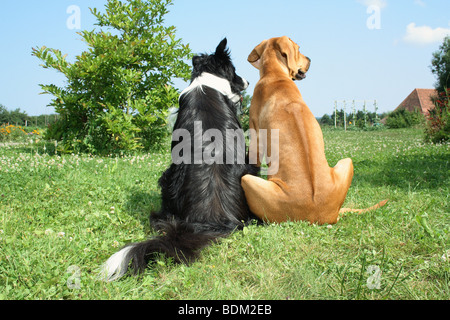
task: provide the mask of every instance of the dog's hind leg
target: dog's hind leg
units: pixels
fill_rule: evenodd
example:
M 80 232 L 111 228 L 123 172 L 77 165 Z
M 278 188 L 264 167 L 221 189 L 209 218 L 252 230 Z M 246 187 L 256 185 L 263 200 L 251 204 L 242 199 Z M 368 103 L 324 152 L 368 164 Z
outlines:
M 283 222 L 289 220 L 292 215 L 289 211 L 289 197 L 286 193 L 282 181 L 277 180 L 278 184 L 272 181 L 268 181 L 258 177 L 250 175 L 244 175 L 241 180 L 241 184 L 244 190 L 250 211 L 263 221 L 268 222 Z

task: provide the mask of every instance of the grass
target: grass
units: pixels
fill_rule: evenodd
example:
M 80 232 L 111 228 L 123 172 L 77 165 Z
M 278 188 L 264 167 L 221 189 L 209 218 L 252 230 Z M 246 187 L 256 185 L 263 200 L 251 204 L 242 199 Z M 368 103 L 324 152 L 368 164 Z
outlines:
M 332 166 L 341 158 L 350 157 L 354 160 L 355 176 L 344 206 L 358 208 L 370 206 L 384 199 L 390 199 L 388 205 L 378 210 L 360 215 L 348 215 L 334 226 L 322 226 L 291 222 L 264 226 L 252 225 L 204 250 L 201 259 L 190 266 L 176 265 L 163 258 L 139 277 L 128 276 L 117 282 L 105 283 L 97 280 L 97 267 L 124 244 L 145 239 L 149 236 L 148 214 L 161 206 L 157 180 L 170 161 L 169 154 L 145 154 L 116 158 L 81 155 L 55 155 L 51 144 L 8 144 L 0 147 L 0 289 L 0 299 L 343 299 L 450 299 L 450 215 L 449 200 L 450 186 L 449 145 L 423 144 L 422 131 L 415 129 L 364 132 L 324 131 L 327 158 Z

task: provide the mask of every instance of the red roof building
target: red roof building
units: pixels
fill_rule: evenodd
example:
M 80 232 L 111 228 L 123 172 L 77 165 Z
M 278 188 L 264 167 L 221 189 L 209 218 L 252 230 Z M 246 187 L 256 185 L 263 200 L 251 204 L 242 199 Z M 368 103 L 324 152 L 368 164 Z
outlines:
M 412 91 L 412 93 L 394 110 L 405 109 L 412 112 L 417 109 L 418 109 L 425 115 L 429 114 L 429 110 L 436 108 L 432 101 L 432 97 L 437 96 L 437 91 L 434 89 L 417 89 L 417 88 Z

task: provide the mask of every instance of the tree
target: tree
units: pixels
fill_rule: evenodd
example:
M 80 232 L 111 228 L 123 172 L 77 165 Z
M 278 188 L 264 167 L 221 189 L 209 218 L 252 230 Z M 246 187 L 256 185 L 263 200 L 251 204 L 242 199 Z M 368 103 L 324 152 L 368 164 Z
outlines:
M 1 104 L 0 105 L 0 125 L 8 123 L 9 117 L 8 118 L 9 113 L 6 108 L 6 107 Z
M 242 98 L 240 114 L 240 121 L 244 132 L 248 130 L 249 128 L 249 112 L 252 98 L 245 90 L 242 94 Z
M 332 118 L 327 114 L 324 114 L 320 120 L 320 124 L 330 126 L 334 126 L 334 122 Z
M 6 107 L 0 104 L 0 125 L 6 124 L 21 125 L 19 126 L 25 125 L 26 121 L 29 121 L 30 117 L 28 116 L 26 112 L 22 111 L 18 108 L 14 110 L 10 111 L 8 111 Z
M 63 151 L 71 152 L 110 153 L 125 152 L 140 148 L 148 149 L 158 143 L 166 132 L 165 126 L 169 107 L 177 104 L 178 92 L 173 86 L 172 78 L 190 79 L 190 67 L 183 61 L 191 58 L 190 48 L 175 37 L 175 26 L 163 26 L 164 15 L 168 13 L 168 6 L 172 4 L 172 0 L 128 0 L 124 2 L 117 0 L 108 0 L 103 14 L 95 9 L 90 9 L 97 20 L 96 25 L 107 30 L 78 32 L 90 48 L 77 57 L 75 63 L 69 63 L 59 50 L 42 47 L 33 49 L 33 55 L 43 61 L 43 67 L 54 69 L 64 74 L 67 79 L 65 88 L 54 85 L 40 85 L 44 93 L 54 95 L 51 105 L 60 116 L 58 121 L 49 128 L 49 136 L 62 141 Z
M 331 116 L 332 122 L 334 126 L 335 120 L 338 127 L 343 127 L 344 125 L 344 111 L 342 108 L 336 112 L 333 112 Z
M 444 40 L 438 51 L 434 52 L 433 55 L 431 69 L 432 73 L 437 77 L 437 81 L 435 85 L 436 88 L 439 93 L 446 93 L 446 89 L 450 88 L 450 36 L 447 36 Z
M 447 36 L 444 40 L 439 50 L 433 53 L 431 71 L 438 78 L 435 86 L 438 93 L 436 97 L 433 97 L 435 108 L 430 111 L 426 119 L 425 138 L 427 140 L 436 143 L 442 142 L 450 140 L 450 36 Z

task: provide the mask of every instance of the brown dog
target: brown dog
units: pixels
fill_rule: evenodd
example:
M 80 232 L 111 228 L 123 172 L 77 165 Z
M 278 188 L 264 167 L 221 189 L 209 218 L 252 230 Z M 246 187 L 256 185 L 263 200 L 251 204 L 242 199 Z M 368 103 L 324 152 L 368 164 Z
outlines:
M 264 156 L 270 159 L 268 181 L 248 174 L 242 178 L 242 184 L 251 211 L 262 220 L 269 222 L 277 222 L 306 220 L 312 223 L 333 224 L 338 221 L 340 212 L 361 212 L 374 209 L 384 205 L 384 201 L 375 206 L 365 210 L 341 209 L 353 177 L 353 165 L 351 159 L 342 159 L 334 168 L 330 168 L 325 156 L 322 131 L 317 121 L 305 103 L 294 81 L 304 79 L 312 61 L 299 52 L 299 46 L 285 36 L 262 41 L 249 55 L 248 61 L 260 71 L 260 79 L 255 88 L 250 110 L 250 128 L 255 130 L 251 136 L 250 147 L 250 158 L 260 165 Z M 271 145 L 271 133 L 278 128 L 279 145 L 275 146 Z M 261 129 L 267 130 L 267 141 L 259 138 Z M 271 168 L 277 168 L 271 172 Z

